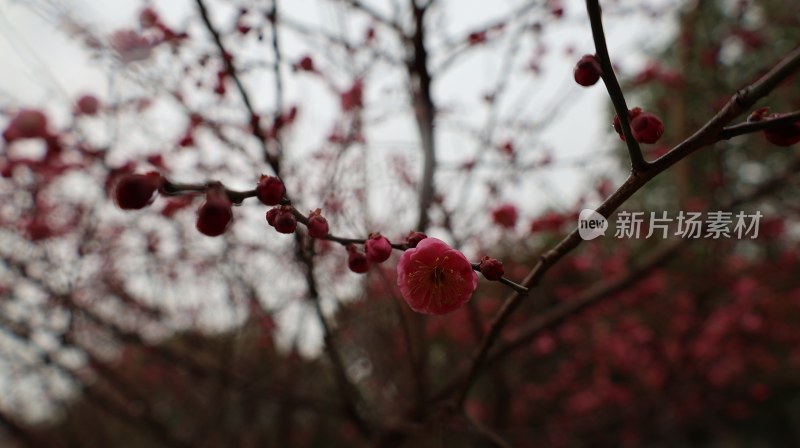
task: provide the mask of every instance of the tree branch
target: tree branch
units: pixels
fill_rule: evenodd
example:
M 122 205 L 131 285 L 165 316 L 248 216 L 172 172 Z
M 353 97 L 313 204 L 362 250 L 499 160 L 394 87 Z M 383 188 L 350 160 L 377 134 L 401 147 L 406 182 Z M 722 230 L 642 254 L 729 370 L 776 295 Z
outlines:
M 625 182 L 607 199 L 595 211 L 607 218 L 622 204 L 651 180 L 666 169 L 698 150 L 720 140 L 724 125 L 753 105 L 759 99 L 765 96 L 785 79 L 800 68 L 800 47 L 785 57 L 780 63 L 752 84 L 741 90 L 710 120 L 699 130 L 656 161 L 648 165 L 646 169 L 640 173 L 632 173 Z M 517 309 L 525 295 L 515 293 L 508 298 L 491 322 L 489 330 L 473 356 L 469 370 L 456 403 L 461 406 L 477 375 L 478 371 L 485 360 L 489 350 L 498 337 L 511 314 Z M 579 245 L 582 240 L 576 228 L 553 248 L 543 254 L 524 281 L 523 286 L 530 288 L 538 285 L 542 278 L 550 268 Z
M 677 253 L 691 239 L 679 239 L 666 244 L 656 249 L 630 268 L 627 272 L 597 283 L 556 306 L 542 312 L 518 331 L 518 335 L 492 352 L 487 356 L 485 364 L 494 366 L 502 359 L 517 349 L 525 346 L 542 331 L 548 330 L 561 323 L 568 317 L 597 303 L 615 293 L 635 284 L 649 272 Z M 784 187 L 800 172 L 800 157 L 797 157 L 789 164 L 789 168 L 782 174 L 765 182 L 748 194 L 732 200 L 722 208 L 728 209 L 759 199 Z M 472 372 L 461 368 L 461 373 L 434 395 L 434 400 L 441 400 L 453 393 Z
M 775 128 L 779 127 L 786 124 L 800 121 L 800 111 L 795 111 L 778 118 L 772 118 L 764 120 L 752 122 L 746 122 L 731 126 L 726 127 L 720 132 L 719 137 L 722 140 L 727 140 L 734 137 L 742 135 Z
M 602 73 L 601 75 L 613 104 L 616 114 L 619 119 L 623 132 L 631 163 L 632 172 L 634 176 L 647 167 L 647 163 L 643 156 L 640 146 L 633 136 L 628 117 L 628 108 L 623 93 L 616 77 L 609 55 L 602 23 L 602 14 L 599 0 L 587 0 L 586 5 L 596 50 L 596 55 L 600 62 Z

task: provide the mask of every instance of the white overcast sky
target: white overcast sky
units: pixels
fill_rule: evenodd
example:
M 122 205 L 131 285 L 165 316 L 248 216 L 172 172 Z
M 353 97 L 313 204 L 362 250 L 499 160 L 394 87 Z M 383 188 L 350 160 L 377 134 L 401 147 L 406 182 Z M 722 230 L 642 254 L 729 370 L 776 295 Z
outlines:
M 0 59 L 2 63 L 2 82 L 0 86 L 0 106 L 6 107 L 13 103 L 45 106 L 56 101 L 61 103 L 83 92 L 96 92 L 102 97 L 108 94 L 110 76 L 88 58 L 79 43 L 67 38 L 51 20 L 54 11 L 65 11 L 87 24 L 94 25 L 101 34 L 109 34 L 116 29 L 135 26 L 140 2 L 133 0 L 0 0 Z M 602 86 L 584 89 L 571 82 L 572 66 L 581 54 L 594 52 L 583 2 L 579 0 L 565 1 L 568 26 L 554 26 L 550 43 L 575 47 L 575 55 L 567 56 L 558 48 L 552 49 L 543 67 L 539 93 L 569 89 L 570 106 L 565 111 L 565 116 L 550 125 L 541 137 L 546 146 L 555 148 L 554 160 L 574 160 L 612 149 L 615 142 L 609 138 L 608 120 L 597 119 L 608 115 L 608 99 Z M 641 50 L 656 47 L 670 35 L 671 16 L 649 19 L 637 14 L 618 20 L 607 18 L 606 27 L 612 58 L 628 73 L 644 63 Z M 465 60 L 437 84 L 438 94 L 445 98 L 474 87 L 477 78 L 489 78 L 496 72 L 497 60 L 490 50 Z M 450 17 L 451 29 L 460 31 L 473 29 L 490 18 L 510 10 L 513 1 L 457 0 L 442 0 L 446 7 L 458 12 Z M 570 204 L 580 193 L 581 184 L 577 180 L 586 173 L 572 169 L 555 169 L 539 182 L 550 192 L 543 202 L 545 209 L 555 203 Z M 282 13 L 324 24 L 331 21 L 330 8 L 322 7 L 328 1 L 314 0 L 281 1 Z M 197 11 L 192 0 L 153 1 L 155 7 L 170 23 L 180 24 Z M 638 0 L 610 2 L 617 7 L 634 7 L 642 3 Z M 593 163 L 595 171 L 609 170 L 614 163 Z M 448 146 L 459 146 L 458 141 L 444 146 L 440 157 L 447 159 Z M 389 1 L 371 0 L 380 9 L 385 9 Z M 289 55 L 295 42 L 283 40 Z M 396 129 L 401 137 L 407 129 Z M 664 5 L 670 2 L 647 2 Z

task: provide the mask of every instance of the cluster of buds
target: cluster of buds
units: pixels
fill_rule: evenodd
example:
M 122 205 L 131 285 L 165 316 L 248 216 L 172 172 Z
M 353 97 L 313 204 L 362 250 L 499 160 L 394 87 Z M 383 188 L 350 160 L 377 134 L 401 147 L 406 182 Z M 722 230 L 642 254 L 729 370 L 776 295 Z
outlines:
M 387 260 L 391 256 L 392 246 L 390 241 L 379 233 L 371 233 L 364 245 L 364 251 L 359 250 L 358 246 L 354 244 L 348 244 L 346 248 L 348 253 L 348 266 L 350 270 L 356 273 L 366 273 L 372 264 L 377 263 L 382 263 Z
M 660 139 L 664 132 L 664 125 L 659 117 L 651 113 L 643 112 L 641 108 L 637 107 L 628 111 L 628 119 L 630 124 L 632 135 L 637 142 L 649 144 L 655 143 Z M 587 87 L 596 84 L 603 74 L 599 60 L 597 56 L 587 54 L 580 58 L 575 67 L 573 75 L 576 82 L 580 85 Z M 614 128 L 624 142 L 625 139 L 619 117 L 615 116 L 613 124 Z
M 431 314 L 445 314 L 458 308 L 468 301 L 477 284 L 477 277 L 473 270 L 479 270 L 487 280 L 499 281 L 504 274 L 502 262 L 487 256 L 473 268 L 462 253 L 451 248 L 441 241 L 427 237 L 424 233 L 413 231 L 406 235 L 405 252 L 398 267 L 401 288 L 405 301 L 416 311 Z M 256 196 L 263 204 L 273 206 L 266 213 L 266 222 L 280 233 L 291 234 L 297 230 L 298 219 L 306 225 L 309 238 L 339 240 L 329 236 L 329 224 L 319 208 L 310 212 L 305 219 L 290 205 L 283 182 L 278 177 L 262 175 L 251 195 Z M 113 196 L 116 203 L 122 210 L 134 210 L 141 209 L 151 204 L 159 191 L 169 194 L 175 194 L 175 187 L 156 172 L 144 174 L 122 174 L 114 185 Z M 205 199 L 197 210 L 196 227 L 200 233 L 212 237 L 223 235 L 230 227 L 233 221 L 233 202 L 231 197 L 237 193 L 228 191 L 221 182 L 210 182 L 205 187 Z M 350 243 L 346 245 L 348 268 L 355 273 L 367 273 L 372 265 L 386 262 L 390 257 L 394 248 L 390 240 L 378 232 L 373 232 L 362 245 Z
M 205 187 L 205 200 L 197 210 L 196 227 L 202 234 L 213 237 L 223 235 L 233 222 L 232 201 L 229 193 L 220 182 L 212 182 Z M 296 231 L 298 221 L 293 207 L 287 203 L 285 185 L 278 177 L 262 175 L 255 188 L 255 195 L 263 204 L 275 206 L 266 212 L 266 222 L 280 233 L 291 234 Z M 122 210 L 139 210 L 153 203 L 156 193 L 166 184 L 164 179 L 157 171 L 145 174 L 126 174 L 119 177 L 113 188 L 113 196 L 116 203 Z M 309 214 L 307 219 L 308 235 L 314 238 L 324 238 L 328 236 L 329 230 L 328 222 L 321 214 L 321 210 L 317 209 Z M 30 130 L 24 128 L 25 135 L 32 134 Z

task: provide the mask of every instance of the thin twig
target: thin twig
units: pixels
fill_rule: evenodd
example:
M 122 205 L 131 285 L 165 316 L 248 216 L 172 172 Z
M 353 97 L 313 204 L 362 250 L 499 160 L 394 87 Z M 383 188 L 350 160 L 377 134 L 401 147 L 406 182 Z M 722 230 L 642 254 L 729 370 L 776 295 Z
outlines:
M 266 137 L 257 119 L 259 115 L 256 113 L 249 95 L 242 82 L 232 61 L 232 54 L 226 48 L 221 38 L 220 34 L 212 24 L 206 7 L 203 0 L 195 0 L 203 22 L 211 35 L 219 51 L 227 73 L 234 82 L 251 119 L 252 132 L 254 136 L 258 141 L 262 149 L 264 160 L 272 169 L 277 176 L 280 172 L 280 164 L 278 156 L 270 151 L 268 146 Z
M 587 0 L 586 4 L 596 50 L 596 55 L 599 60 L 602 71 L 601 75 L 620 122 L 631 162 L 632 174 L 636 175 L 648 166 L 643 156 L 640 146 L 633 136 L 628 117 L 628 108 L 622 90 L 616 77 L 609 55 L 602 23 L 602 13 L 598 0 Z
M 726 127 L 720 132 L 719 137 L 722 140 L 727 140 L 734 137 L 742 135 L 775 128 L 791 123 L 800 121 L 800 111 L 794 111 L 778 118 L 773 118 L 752 122 L 746 122 L 731 126 Z
M 212 184 L 217 185 L 219 184 L 211 182 L 203 184 L 174 183 L 163 177 L 160 194 L 167 196 L 175 196 L 187 193 L 201 193 L 206 191 Z M 225 191 L 232 203 L 239 205 L 247 198 L 256 197 L 256 190 L 244 190 L 242 191 L 225 188 Z M 363 238 L 347 238 L 329 234 L 321 239 L 338 243 L 344 246 L 352 244 L 361 245 L 365 244 L 367 240 Z M 527 294 L 528 288 L 513 281 L 505 277 L 503 277 L 497 281 L 520 294 Z M 291 207 L 292 212 L 298 223 L 308 226 L 308 217 L 303 214 L 288 201 L 284 201 L 284 205 Z M 394 243 L 390 245 L 394 250 L 404 251 L 410 249 L 407 243 Z M 478 263 L 472 263 L 473 270 L 480 272 Z
M 279 32 L 278 25 L 279 21 L 278 16 L 277 0 L 271 0 L 270 15 L 272 22 L 272 47 L 275 59 L 275 63 L 273 67 L 273 73 L 275 85 L 275 111 L 276 117 L 283 113 L 283 79 L 280 66 L 282 58 L 279 42 Z
M 505 277 L 501 277 L 498 282 L 507 286 L 516 292 L 520 294 L 527 294 L 528 290 L 525 286 L 520 285 Z M 471 263 L 472 267 L 476 272 L 480 272 L 480 263 Z

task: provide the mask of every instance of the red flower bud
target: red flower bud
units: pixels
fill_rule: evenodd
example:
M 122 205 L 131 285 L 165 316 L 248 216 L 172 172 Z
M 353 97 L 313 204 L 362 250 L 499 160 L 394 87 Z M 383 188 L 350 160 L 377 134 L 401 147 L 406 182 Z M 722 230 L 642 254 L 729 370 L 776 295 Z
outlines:
M 279 178 L 272 176 L 262 175 L 256 187 L 256 194 L 259 200 L 266 205 L 279 205 L 284 197 L 286 190 L 284 184 Z
M 296 67 L 302 70 L 311 72 L 315 70 L 313 59 L 309 56 L 307 55 L 303 57 L 297 62 Z
M 315 211 L 311 212 L 308 218 L 308 224 L 307 224 L 309 236 L 316 238 L 324 238 L 328 236 L 329 230 L 329 226 L 327 220 L 321 214 L 321 209 L 316 209 Z
M 602 71 L 599 61 L 595 55 L 583 55 L 574 68 L 574 79 L 579 84 L 586 87 L 596 84 L 601 77 Z
M 233 220 L 232 205 L 222 184 L 216 183 L 209 186 L 206 193 L 206 198 L 197 211 L 197 217 L 196 226 L 197 230 L 206 235 L 213 237 L 221 235 L 227 230 Z
M 76 111 L 81 114 L 86 115 L 96 115 L 100 109 L 100 105 L 99 101 L 95 96 L 87 94 L 80 97 L 77 102 L 77 106 Z
M 381 263 L 385 261 L 390 257 L 392 250 L 391 244 L 388 239 L 383 236 L 379 233 L 373 233 L 369 238 L 365 244 L 366 256 L 371 263 Z
M 800 120 L 788 123 L 770 129 L 764 130 L 764 136 L 772 144 L 785 147 L 793 145 L 800 142 Z M 768 118 L 773 119 L 779 118 L 787 114 L 777 113 L 779 114 L 773 114 Z
M 407 237 L 407 246 L 410 248 L 415 248 L 421 241 L 428 236 L 423 233 L 414 231 L 410 231 Z
M 663 123 L 659 117 L 651 113 L 643 112 L 642 109 L 637 107 L 628 111 L 628 116 L 632 133 L 635 140 L 641 143 L 652 144 L 657 142 L 664 133 L 664 127 Z M 625 140 L 620 121 L 618 116 L 615 116 L 613 124 L 615 130 L 623 141 Z
M 275 225 L 275 220 L 277 216 L 281 209 L 281 207 L 274 207 L 266 212 L 266 219 L 269 225 L 274 227 Z
M 613 121 L 613 127 L 620 137 L 621 141 L 625 141 L 625 137 L 622 129 L 621 124 L 619 117 L 616 114 Z M 629 122 L 634 118 L 642 113 L 642 109 L 638 107 L 628 110 L 628 118 Z
M 355 245 L 351 244 L 347 246 L 348 256 L 348 268 L 352 271 L 356 273 L 365 273 L 369 270 L 370 262 L 365 254 L 359 251 Z
M 631 128 L 634 138 L 641 143 L 652 144 L 657 142 L 664 133 L 664 125 L 660 118 L 653 114 L 649 113 L 642 113 L 631 120 Z
M 150 173 L 146 174 L 128 174 L 121 177 L 117 182 L 114 189 L 114 200 L 119 207 L 124 210 L 130 210 L 141 209 L 152 203 L 156 191 L 160 188 L 162 181 L 160 174 L 156 173 Z
M 297 225 L 296 219 L 290 206 L 283 206 L 278 208 L 278 211 L 275 215 L 273 220 L 275 229 L 280 233 L 289 234 L 293 233 L 296 229 Z M 269 223 L 269 216 L 268 221 Z
M 481 261 L 479 267 L 480 271 L 487 280 L 494 281 L 500 280 L 500 279 L 504 274 L 504 270 L 502 262 L 489 256 L 485 256 Z

